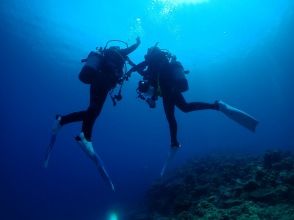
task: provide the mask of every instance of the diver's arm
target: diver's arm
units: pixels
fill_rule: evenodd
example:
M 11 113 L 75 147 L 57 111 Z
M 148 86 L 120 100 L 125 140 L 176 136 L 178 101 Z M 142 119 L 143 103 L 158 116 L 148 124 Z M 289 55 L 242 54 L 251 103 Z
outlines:
M 141 42 L 140 38 L 138 36 L 136 39 L 136 43 L 129 47 L 125 49 L 121 49 L 120 52 L 124 55 L 122 56 L 126 56 L 131 53 L 135 50 L 137 49 Z
M 130 66 L 135 67 L 136 65 L 127 55 L 126 60 Z
M 145 61 L 142 62 L 131 68 L 131 69 L 133 72 L 136 71 L 141 71 L 145 69 L 147 67 L 148 63 Z
M 147 66 L 148 65 L 146 61 L 144 61 L 132 67 L 127 73 L 127 74 L 130 78 L 131 73 L 134 72 L 138 72 L 141 76 L 145 76 L 145 72 L 144 70 Z

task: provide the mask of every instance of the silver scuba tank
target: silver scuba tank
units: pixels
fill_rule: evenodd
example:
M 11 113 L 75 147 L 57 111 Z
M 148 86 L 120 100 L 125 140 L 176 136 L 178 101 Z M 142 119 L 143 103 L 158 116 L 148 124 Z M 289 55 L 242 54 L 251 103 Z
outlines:
M 100 69 L 102 61 L 103 55 L 100 53 L 95 52 L 91 51 L 88 56 L 86 60 L 85 66 L 86 66 L 93 69 L 93 70 L 98 71 Z
M 103 55 L 100 53 L 95 52 L 91 51 L 88 56 L 87 59 L 84 60 L 85 64 L 84 65 L 80 72 L 79 77 L 80 81 L 81 81 L 86 84 L 91 84 L 95 78 L 96 77 L 97 77 L 100 72 L 103 60 Z

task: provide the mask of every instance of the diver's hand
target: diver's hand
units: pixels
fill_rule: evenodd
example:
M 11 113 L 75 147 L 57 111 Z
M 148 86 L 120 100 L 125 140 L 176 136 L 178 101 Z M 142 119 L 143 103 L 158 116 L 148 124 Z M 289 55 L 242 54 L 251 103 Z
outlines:
M 126 75 L 127 79 L 131 77 L 132 72 L 134 71 L 132 67 L 129 71 L 127 71 L 125 75 Z
M 141 44 L 141 40 L 139 36 L 136 38 L 136 44 L 139 45 Z

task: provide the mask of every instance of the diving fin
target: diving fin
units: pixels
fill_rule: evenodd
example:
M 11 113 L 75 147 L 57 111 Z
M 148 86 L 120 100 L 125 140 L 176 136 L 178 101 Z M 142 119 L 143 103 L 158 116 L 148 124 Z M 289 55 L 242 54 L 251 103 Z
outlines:
M 222 113 L 223 113 L 228 117 L 241 125 L 246 128 L 253 132 L 255 132 L 257 126 L 259 122 L 253 117 L 246 113 L 236 108 L 229 105 L 222 101 L 218 101 L 219 109 Z
M 62 126 L 60 123 L 61 119 L 61 116 L 59 115 L 57 115 L 52 128 L 51 133 L 50 141 L 45 155 L 44 166 L 46 169 L 48 166 L 48 165 L 52 150 L 53 150 L 53 147 L 55 144 L 58 132 L 59 132 Z
M 45 168 L 49 167 L 48 166 L 49 161 L 53 147 L 56 141 L 57 134 L 56 136 L 56 134 L 52 134 L 50 140 L 45 156 L 44 165 Z
M 103 180 L 105 182 L 111 187 L 112 191 L 115 191 L 115 188 L 104 166 L 104 164 L 100 157 L 99 156 L 95 151 L 93 147 L 92 142 L 88 141 L 85 137 L 83 131 L 80 135 L 75 138 L 75 139 L 79 144 L 81 148 L 86 154 L 95 164 L 97 168 L 99 173 Z
M 102 178 L 111 188 L 113 192 L 115 192 L 115 188 L 110 177 L 109 176 L 104 166 L 103 162 L 100 158 L 98 154 L 96 154 L 96 158 L 97 162 L 95 162 L 96 164 L 101 177 L 102 177 Z
M 171 162 L 175 156 L 180 147 L 171 147 L 169 151 L 168 155 L 161 171 L 160 175 L 162 178 L 165 173 L 166 169 Z

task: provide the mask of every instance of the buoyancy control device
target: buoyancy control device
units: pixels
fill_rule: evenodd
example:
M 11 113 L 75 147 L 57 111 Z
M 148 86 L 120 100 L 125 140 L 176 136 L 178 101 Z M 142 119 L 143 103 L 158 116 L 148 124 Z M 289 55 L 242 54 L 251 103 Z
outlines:
M 123 70 L 125 62 L 127 58 L 120 54 L 120 47 L 116 46 L 112 46 L 108 48 L 109 42 L 119 42 L 124 43 L 128 48 L 128 44 L 122 41 L 118 40 L 111 40 L 106 43 L 105 48 L 99 47 L 101 48 L 96 48 L 96 51 L 92 51 L 88 54 L 87 58 L 82 60 L 84 64 L 79 74 L 79 78 L 82 82 L 87 84 L 91 84 L 95 78 L 101 74 L 107 74 L 110 80 L 115 84 L 123 77 L 124 72 Z
M 119 42 L 125 44 L 126 48 L 129 45 L 125 42 L 120 40 L 111 40 L 106 43 L 105 48 L 99 47 L 101 48 L 96 48 L 96 51 L 91 51 L 86 59 L 81 60 L 84 64 L 79 74 L 79 78 L 83 83 L 90 84 L 102 74 L 107 77 L 113 86 L 112 90 L 109 93 L 113 102 L 113 105 L 116 105 L 118 100 L 119 102 L 122 98 L 122 88 L 124 81 L 128 80 L 128 77 L 124 74 L 127 72 L 126 61 L 130 64 L 134 65 L 133 63 L 127 56 L 125 57 L 120 54 L 120 47 L 114 46 L 108 47 L 109 43 L 114 42 Z M 115 88 L 117 85 L 119 86 L 117 94 L 114 94 Z
M 188 82 L 185 75 L 189 73 L 189 71 L 185 70 L 182 64 L 178 60 L 177 62 L 176 56 L 172 55 L 168 50 L 163 50 L 156 46 L 149 48 L 145 56 L 145 60 L 148 65 L 148 67 L 152 66 L 156 68 L 149 68 L 153 70 L 160 72 L 157 74 L 148 74 L 150 75 L 157 76 L 156 80 L 148 77 L 140 81 L 139 82 L 137 90 L 138 96 L 140 99 L 144 100 L 148 103 L 149 107 L 153 108 L 156 106 L 155 101 L 157 100 L 158 94 L 160 90 L 160 83 L 158 82 L 159 78 L 159 74 L 165 74 L 166 85 L 167 84 L 174 89 L 180 92 L 184 92 L 189 89 Z M 153 85 L 155 81 L 157 85 L 157 88 Z M 160 73 L 161 70 L 165 73 Z

